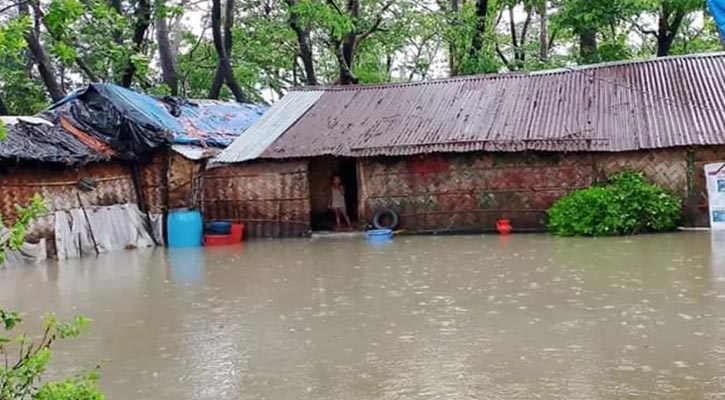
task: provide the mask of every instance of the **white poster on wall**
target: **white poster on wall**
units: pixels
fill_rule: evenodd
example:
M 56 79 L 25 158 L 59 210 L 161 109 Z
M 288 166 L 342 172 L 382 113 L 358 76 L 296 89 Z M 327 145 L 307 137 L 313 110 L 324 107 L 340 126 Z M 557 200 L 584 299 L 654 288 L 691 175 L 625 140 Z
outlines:
M 708 193 L 710 223 L 711 229 L 716 230 L 725 229 L 725 163 L 711 163 L 704 166 Z

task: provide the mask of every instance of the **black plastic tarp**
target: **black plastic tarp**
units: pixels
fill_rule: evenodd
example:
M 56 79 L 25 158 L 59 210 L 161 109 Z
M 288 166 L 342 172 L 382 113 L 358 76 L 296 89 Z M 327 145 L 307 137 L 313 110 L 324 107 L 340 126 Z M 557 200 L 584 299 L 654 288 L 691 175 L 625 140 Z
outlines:
M 82 165 L 90 162 L 106 160 L 108 157 L 92 149 L 59 126 L 44 124 L 34 124 L 22 121 L 12 124 L 6 124 L 7 136 L 4 140 L 0 141 L 0 161 L 30 161 L 56 163 L 60 163 L 68 165 Z
M 57 123 L 63 118 L 82 131 L 113 147 L 119 158 L 133 160 L 147 154 L 160 147 L 171 143 L 172 135 L 150 117 L 149 107 L 161 107 L 157 104 L 144 104 L 150 97 L 141 95 L 129 90 L 106 84 L 92 84 L 86 88 L 73 93 L 43 113 L 42 116 Z

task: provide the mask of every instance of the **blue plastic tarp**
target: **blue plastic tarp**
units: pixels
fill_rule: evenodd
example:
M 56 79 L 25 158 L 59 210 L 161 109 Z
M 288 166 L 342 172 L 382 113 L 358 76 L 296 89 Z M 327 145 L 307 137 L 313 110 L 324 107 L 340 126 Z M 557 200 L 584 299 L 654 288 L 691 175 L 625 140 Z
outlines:
M 177 144 L 218 147 L 226 147 L 262 116 L 268 107 L 261 105 L 236 103 L 210 100 L 189 100 L 167 97 L 162 98 L 149 96 L 113 84 L 92 84 L 86 88 L 72 93 L 46 111 L 63 117 L 79 129 L 95 137 L 117 149 L 122 157 L 131 158 L 150 151 L 164 144 Z
M 713 17 L 717 26 L 722 39 L 725 40 L 725 0 L 707 0 L 709 10 Z
M 224 102 L 208 100 L 193 100 L 180 105 L 181 113 L 177 119 L 182 129 L 175 132 L 174 143 L 183 144 L 193 144 L 218 147 L 226 147 L 245 131 L 265 113 L 267 107 L 258 105 Z

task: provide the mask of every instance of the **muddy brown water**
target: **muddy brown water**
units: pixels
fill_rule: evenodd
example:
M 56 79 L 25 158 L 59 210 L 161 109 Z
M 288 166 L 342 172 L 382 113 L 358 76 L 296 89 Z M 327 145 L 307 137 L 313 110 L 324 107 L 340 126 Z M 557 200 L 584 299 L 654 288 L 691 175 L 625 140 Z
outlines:
M 110 399 L 619 399 L 637 396 L 649 399 L 725 399 L 725 244 L 713 244 L 710 233 L 694 232 L 626 238 L 592 239 L 564 239 L 541 235 L 515 235 L 504 239 L 494 236 L 398 237 L 390 245 L 370 245 L 362 239 L 253 241 L 238 247 L 175 251 L 157 250 L 120 252 L 95 258 L 0 270 L 0 305 L 28 312 L 31 326 L 42 312 L 53 311 L 66 317 L 81 313 L 92 318 L 92 331 L 85 339 L 64 343 L 55 350 L 54 375 L 102 360 L 101 386 Z

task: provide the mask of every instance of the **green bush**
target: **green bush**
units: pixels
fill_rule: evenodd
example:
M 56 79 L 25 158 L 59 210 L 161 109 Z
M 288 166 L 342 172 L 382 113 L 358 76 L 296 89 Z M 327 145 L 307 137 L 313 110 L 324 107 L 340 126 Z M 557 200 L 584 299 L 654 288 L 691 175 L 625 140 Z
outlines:
M 640 173 L 625 172 L 613 176 L 606 185 L 575 191 L 559 199 L 548 211 L 548 228 L 552 233 L 563 236 L 594 236 L 623 235 L 671 230 L 675 228 L 681 211 L 681 202 L 677 197 L 658 186 L 647 182 Z

